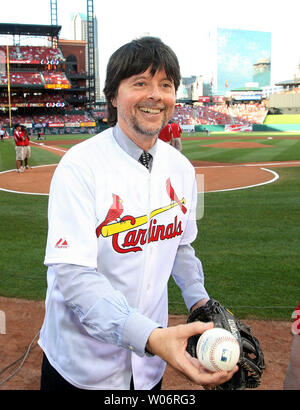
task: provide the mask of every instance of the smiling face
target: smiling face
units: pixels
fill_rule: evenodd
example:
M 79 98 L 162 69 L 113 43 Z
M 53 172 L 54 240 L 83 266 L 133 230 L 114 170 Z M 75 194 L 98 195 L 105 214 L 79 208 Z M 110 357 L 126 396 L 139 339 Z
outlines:
M 145 150 L 149 149 L 155 143 L 158 133 L 168 122 L 172 116 L 176 99 L 175 92 L 174 82 L 166 77 L 165 69 L 157 70 L 153 76 L 151 73 L 151 66 L 144 72 L 130 77 L 121 81 L 118 89 L 117 96 L 112 100 L 112 104 L 117 110 L 118 122 L 123 132 L 138 145 Z

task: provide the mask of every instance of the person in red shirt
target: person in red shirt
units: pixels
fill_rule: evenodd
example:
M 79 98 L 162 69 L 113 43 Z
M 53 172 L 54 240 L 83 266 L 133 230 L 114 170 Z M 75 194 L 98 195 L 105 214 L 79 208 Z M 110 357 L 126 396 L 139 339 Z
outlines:
M 170 123 L 171 127 L 173 139 L 173 143 L 172 145 L 181 152 L 182 150 L 181 136 L 182 130 L 179 124 L 175 123 Z
M 172 138 L 172 131 L 171 124 L 169 123 L 163 128 L 162 128 L 158 136 L 158 138 L 165 142 L 169 143 L 170 145 Z
M 173 123 L 168 123 L 160 132 L 158 136 L 158 138 L 165 142 L 166 142 L 173 146 L 180 151 L 182 150 L 182 146 L 180 137 L 182 132 L 182 130 L 179 124 Z
M 15 125 L 14 135 L 13 133 L 15 143 L 16 157 L 16 164 L 17 172 L 20 173 L 24 171 L 23 167 L 22 166 L 22 162 L 24 158 L 24 139 L 20 124 Z
M 24 165 L 25 169 L 29 169 L 28 161 L 31 155 L 31 149 L 29 143 L 29 139 L 28 130 L 23 125 L 22 130 L 23 136 L 24 138 L 23 147 L 23 155 Z
M 293 340 L 292 345 L 289 362 L 288 365 L 284 381 L 283 390 L 300 390 L 300 301 L 293 316 L 294 319 L 292 325 Z

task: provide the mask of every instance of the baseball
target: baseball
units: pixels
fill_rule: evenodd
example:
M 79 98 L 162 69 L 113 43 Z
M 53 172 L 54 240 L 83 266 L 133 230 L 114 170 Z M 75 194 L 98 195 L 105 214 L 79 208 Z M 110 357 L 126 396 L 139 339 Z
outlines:
M 198 359 L 203 366 L 207 369 L 214 372 L 225 370 L 226 371 L 232 370 L 239 360 L 240 352 L 239 344 L 236 338 L 228 331 L 222 328 L 213 328 L 204 332 L 199 338 L 196 349 Z

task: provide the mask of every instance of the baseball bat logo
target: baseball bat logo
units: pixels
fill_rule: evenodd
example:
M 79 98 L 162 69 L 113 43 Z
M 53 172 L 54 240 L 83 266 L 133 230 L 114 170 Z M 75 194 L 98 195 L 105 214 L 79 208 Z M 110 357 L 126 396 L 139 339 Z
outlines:
M 187 213 L 187 209 L 184 205 L 186 200 L 183 197 L 180 201 L 172 186 L 169 177 L 166 182 L 166 189 L 172 203 L 152 211 L 149 216 L 145 215 L 134 217 L 130 215 L 122 216 L 124 210 L 123 206 L 123 202 L 119 195 L 113 194 L 113 202 L 107 213 L 105 218 L 101 224 L 96 229 L 96 236 L 108 237 L 112 236 L 112 243 L 115 250 L 120 253 L 135 252 L 143 250 L 139 245 L 143 245 L 147 242 L 169 239 L 182 234 L 181 222 L 176 215 L 173 223 L 166 225 L 157 225 L 157 221 L 154 217 L 175 207 L 179 206 L 183 214 Z M 123 243 L 121 247 L 118 242 L 119 233 L 128 231 Z M 149 228 L 145 229 L 136 229 L 148 223 L 150 220 Z

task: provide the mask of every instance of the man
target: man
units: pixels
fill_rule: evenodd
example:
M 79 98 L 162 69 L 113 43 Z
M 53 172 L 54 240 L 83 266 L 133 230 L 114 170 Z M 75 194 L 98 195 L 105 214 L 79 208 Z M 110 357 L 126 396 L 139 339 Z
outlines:
M 25 126 L 21 128 L 22 130 L 24 140 L 23 141 L 23 155 L 24 165 L 24 169 L 29 169 L 29 162 L 28 162 L 31 155 L 31 149 L 29 143 L 29 138 L 28 131 Z
M 16 169 L 18 173 L 22 173 L 24 170 L 22 166 L 22 162 L 24 158 L 24 148 L 23 150 L 24 139 L 20 124 L 15 125 L 14 135 L 13 133 L 15 143 L 16 157 Z
M 197 193 L 194 169 L 185 157 L 157 138 L 159 132 L 171 118 L 175 103 L 175 94 L 180 82 L 179 64 L 173 51 L 156 38 L 146 37 L 124 45 L 113 54 L 109 60 L 104 91 L 108 103 L 109 121 L 112 127 L 69 150 L 62 159 L 56 170 L 51 184 L 48 215 L 49 223 L 45 262 L 48 267 L 47 280 L 46 313 L 39 342 L 44 352 L 41 382 L 41 390 L 74 389 L 132 389 L 141 390 L 160 389 L 165 368 L 167 362 L 197 384 L 211 386 L 218 385 L 230 379 L 235 371 L 212 373 L 206 371 L 186 351 L 187 339 L 213 326 L 199 322 L 168 328 L 168 302 L 167 295 L 168 281 L 171 273 L 179 286 L 190 310 L 208 301 L 201 264 L 190 244 L 197 236 L 195 216 Z

